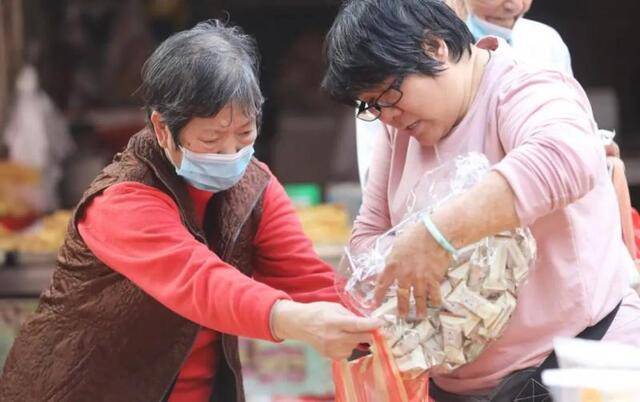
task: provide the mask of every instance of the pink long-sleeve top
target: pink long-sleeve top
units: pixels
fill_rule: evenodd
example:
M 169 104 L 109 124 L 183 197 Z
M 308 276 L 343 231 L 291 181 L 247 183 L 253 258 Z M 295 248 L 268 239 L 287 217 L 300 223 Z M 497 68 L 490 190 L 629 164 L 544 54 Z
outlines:
M 511 371 L 539 365 L 551 351 L 553 338 L 560 336 L 575 336 L 585 328 L 598 322 L 622 300 L 622 305 L 605 339 L 640 345 L 640 300 L 629 286 L 626 271 L 633 262 L 622 240 L 616 198 L 606 167 L 604 149 L 598 140 L 590 106 L 583 90 L 574 79 L 559 72 L 536 69 L 516 62 L 507 51 L 496 49 L 493 43 L 494 51 L 485 71 L 477 94 L 463 120 L 434 147 L 423 147 L 414 139 L 387 126 L 387 135 L 380 136 L 374 151 L 373 160 L 361 210 L 355 224 L 351 245 L 360 249 L 401 220 L 406 213 L 408 196 L 426 172 L 458 155 L 473 151 L 484 153 L 492 163 L 492 169 L 504 176 L 515 193 L 517 214 L 522 225 L 529 226 L 537 242 L 538 255 L 528 280 L 519 293 L 517 307 L 502 337 L 489 345 L 478 359 L 449 374 L 435 376 L 436 383 L 447 391 L 464 394 L 483 392 L 495 386 Z

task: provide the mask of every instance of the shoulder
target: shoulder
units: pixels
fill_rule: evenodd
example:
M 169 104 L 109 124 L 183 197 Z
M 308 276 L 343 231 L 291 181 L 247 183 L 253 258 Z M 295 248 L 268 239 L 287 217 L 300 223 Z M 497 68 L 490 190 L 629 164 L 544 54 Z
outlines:
M 521 18 L 514 28 L 514 34 L 520 37 L 529 38 L 529 42 L 533 42 L 533 38 L 537 42 L 544 46 L 560 47 L 567 48 L 560 34 L 552 27 L 543 23 L 525 18 Z
M 111 209 L 115 208 L 124 211 L 128 211 L 129 214 L 144 208 L 160 207 L 177 211 L 177 205 L 173 199 L 167 194 L 157 188 L 138 182 L 120 182 L 108 187 L 101 193 L 96 195 L 92 201 L 91 209 Z
M 548 113 L 552 113 L 557 116 L 570 109 L 575 112 L 577 107 L 587 115 L 591 115 L 591 107 L 583 89 L 575 78 L 557 69 L 543 68 L 527 63 L 503 61 L 500 68 L 494 69 L 491 76 L 490 99 L 490 112 L 507 119 L 541 113 L 543 109 Z
M 547 85 L 563 87 L 572 87 L 576 89 L 580 87 L 573 77 L 566 74 L 557 69 L 550 68 L 523 61 L 515 54 L 506 42 L 501 42 L 496 50 L 486 73 L 488 77 L 491 81 L 490 86 L 496 95 L 516 89 L 522 89 L 540 85 Z
M 269 175 L 270 177 L 274 177 L 274 176 L 269 166 L 265 163 L 256 158 L 253 158 L 251 164 L 254 168 L 259 170 Z
M 284 188 L 278 179 L 273 173 L 267 164 L 254 157 L 251 164 L 251 169 L 262 177 L 266 182 L 263 194 L 263 204 L 268 203 L 272 200 L 281 198 L 283 194 L 286 194 Z

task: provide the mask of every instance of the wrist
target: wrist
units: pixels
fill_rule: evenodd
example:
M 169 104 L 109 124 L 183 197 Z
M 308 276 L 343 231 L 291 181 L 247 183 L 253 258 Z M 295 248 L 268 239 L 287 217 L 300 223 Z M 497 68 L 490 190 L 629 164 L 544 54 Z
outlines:
M 294 337 L 292 334 L 292 323 L 296 321 L 291 319 L 291 316 L 294 315 L 297 309 L 297 303 L 286 299 L 279 299 L 273 304 L 270 315 L 270 328 L 272 336 L 276 341 L 282 341 L 286 339 L 290 339 Z
M 466 237 L 469 231 L 469 228 L 465 228 L 465 220 L 469 218 L 465 217 L 465 212 L 454 211 L 446 206 L 443 208 L 439 208 L 430 215 L 432 222 L 435 224 L 442 234 L 456 250 L 460 249 L 471 243 Z
M 430 241 L 434 243 L 435 249 L 439 251 L 439 253 L 448 258 L 455 260 L 458 255 L 458 249 L 441 230 L 438 224 L 434 221 L 434 217 L 426 212 L 420 215 L 421 226 L 422 225 Z

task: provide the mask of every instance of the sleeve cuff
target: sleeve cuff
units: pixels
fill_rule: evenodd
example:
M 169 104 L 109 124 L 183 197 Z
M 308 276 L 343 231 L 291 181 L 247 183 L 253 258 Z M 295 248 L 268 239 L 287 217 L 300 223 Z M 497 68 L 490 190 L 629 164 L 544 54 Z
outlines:
M 284 340 L 276 338 L 273 332 L 272 323 L 272 319 L 274 308 L 277 303 L 282 300 L 292 300 L 289 296 L 282 292 L 276 292 L 272 299 L 262 305 L 264 310 L 260 314 L 263 318 L 261 327 L 262 329 L 261 334 L 259 334 L 259 338 L 268 341 L 278 343 Z

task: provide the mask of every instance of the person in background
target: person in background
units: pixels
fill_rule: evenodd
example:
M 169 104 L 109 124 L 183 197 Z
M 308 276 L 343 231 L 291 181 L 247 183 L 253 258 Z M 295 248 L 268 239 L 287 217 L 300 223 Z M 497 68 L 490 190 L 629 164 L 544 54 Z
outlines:
M 511 49 L 501 49 L 501 51 L 512 51 L 517 59 L 541 68 L 559 70 L 572 77 L 571 61 L 569 50 L 558 33 L 551 27 L 542 23 L 527 19 L 522 16 L 530 9 L 533 0 L 444 0 L 468 26 L 476 41 L 485 36 L 496 36 L 508 42 Z M 356 119 L 356 132 L 358 168 L 361 187 L 365 188 L 374 145 L 377 138 L 383 135 L 384 127 L 379 121 L 367 122 Z
M 359 343 L 367 343 L 379 321 L 356 316 L 340 305 L 333 284 L 333 270 L 316 255 L 282 186 L 265 165 L 252 157 L 263 104 L 258 78 L 258 64 L 254 41 L 237 28 L 212 20 L 171 36 L 155 50 L 143 67 L 141 92 L 149 126 L 132 137 L 127 148 L 106 167 L 88 188 L 73 215 L 50 287 L 42 295 L 36 312 L 21 328 L 0 375 L 0 401 L 107 401 L 236 402 L 244 400 L 242 375 L 237 336 L 274 341 L 293 338 L 310 344 L 328 358 L 346 358 Z
M 561 71 L 568 75 L 573 75 L 571 64 L 570 52 L 561 37 L 555 29 L 543 23 L 524 18 L 524 14 L 530 9 L 533 0 L 466 0 L 468 7 L 468 15 L 465 21 L 476 41 L 486 36 L 496 36 L 507 41 L 513 50 L 517 59 L 541 68 Z

